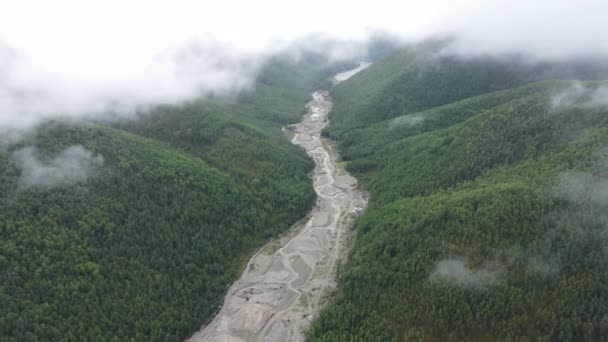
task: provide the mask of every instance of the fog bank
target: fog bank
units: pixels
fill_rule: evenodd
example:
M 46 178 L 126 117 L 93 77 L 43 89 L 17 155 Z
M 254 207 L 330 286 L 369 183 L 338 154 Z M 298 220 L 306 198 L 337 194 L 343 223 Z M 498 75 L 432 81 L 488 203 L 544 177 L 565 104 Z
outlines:
M 608 31 L 605 24 L 608 2 L 585 0 L 575 2 L 563 0 L 513 1 L 474 1 L 470 0 L 409 2 L 381 0 L 369 3 L 307 1 L 286 3 L 276 0 L 264 0 L 253 2 L 231 0 L 209 3 L 190 0 L 154 1 L 133 0 L 128 2 L 113 0 L 86 3 L 70 0 L 43 2 L 24 0 L 7 4 L 0 15 L 0 134 L 5 135 L 20 129 L 26 129 L 45 119 L 58 117 L 83 118 L 101 118 L 124 117 L 158 104 L 174 104 L 198 96 L 235 94 L 251 85 L 260 66 L 266 58 L 297 44 L 338 58 L 357 54 L 361 51 L 350 44 L 335 44 L 336 40 L 363 42 L 376 32 L 387 32 L 407 43 L 431 37 L 454 37 L 448 51 L 464 55 L 520 53 L 536 60 L 608 56 Z M 306 37 L 326 37 L 313 40 Z
M 104 158 L 100 155 L 92 152 L 79 145 L 75 145 L 66 148 L 50 159 L 46 160 L 41 160 L 35 147 L 26 147 L 16 151 L 12 155 L 21 173 L 18 183 L 20 190 L 25 190 L 36 187 L 45 188 L 49 188 L 67 185 L 74 185 L 85 181 L 89 178 L 95 176 L 104 163 Z

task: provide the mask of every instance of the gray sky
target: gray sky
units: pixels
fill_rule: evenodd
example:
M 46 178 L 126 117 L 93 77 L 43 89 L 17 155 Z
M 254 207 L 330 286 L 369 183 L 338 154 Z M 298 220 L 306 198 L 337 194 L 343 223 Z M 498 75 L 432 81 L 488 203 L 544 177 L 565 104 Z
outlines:
M 310 33 L 324 33 L 341 39 L 364 39 L 371 31 L 382 30 L 397 34 L 405 40 L 414 41 L 433 35 L 455 35 L 459 38 L 453 50 L 464 54 L 522 52 L 539 59 L 569 58 L 583 55 L 608 56 L 608 28 L 605 23 L 608 1 L 590 0 L 481 1 L 459 0 L 392 1 L 382 0 L 367 2 L 310 0 L 294 2 L 275 0 L 242 1 L 138 0 L 123 1 L 113 0 L 93 1 L 61 0 L 47 1 L 19 0 L 4 4 L 0 16 L 0 130 L 27 127 L 43 119 L 61 114 L 69 116 L 100 115 L 109 110 L 131 112 L 137 107 L 169 102 L 176 103 L 203 92 L 212 93 L 235 92 L 249 85 L 261 60 L 289 43 Z

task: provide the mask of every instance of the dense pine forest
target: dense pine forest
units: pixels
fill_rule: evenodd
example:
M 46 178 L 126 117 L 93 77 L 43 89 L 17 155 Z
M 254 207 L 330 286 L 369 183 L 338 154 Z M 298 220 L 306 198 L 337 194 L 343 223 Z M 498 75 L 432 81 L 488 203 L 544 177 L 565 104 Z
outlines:
M 508 0 L 340 1 L 170 1 L 125 1 L 3 1 L 0 22 L 0 342 L 143 341 L 232 342 L 463 342 L 594 342 L 608 339 L 608 0 Z
M 248 256 L 271 237 L 283 232 L 304 216 L 313 203 L 314 195 L 308 174 L 314 164 L 302 150 L 292 145 L 281 131 L 281 126 L 298 120 L 311 91 L 324 83 L 329 75 L 350 67 L 351 63 L 330 63 L 325 57 L 305 52 L 298 60 L 278 56 L 268 61 L 261 71 L 253 88 L 235 98 L 195 100 L 180 106 L 160 106 L 134 120 L 110 123 L 61 121 L 46 122 L 18 142 L 2 145 L 0 151 L 0 334 L 2 340 L 29 341 L 90 340 L 177 341 L 187 337 L 215 313 L 229 284 L 236 278 Z
M 0 142 L 0 341 L 95 340 L 172 341 L 187 338 L 216 312 L 228 287 L 238 276 L 252 252 L 305 216 L 315 200 L 309 174 L 314 164 L 302 150 L 291 144 L 281 128 L 299 120 L 312 90 L 330 87 L 334 105 L 325 135 L 338 143 L 340 156 L 371 197 L 367 211 L 356 221 L 354 242 L 346 262 L 338 268 L 338 290 L 307 333 L 310 341 L 555 341 L 599 341 L 608 335 L 608 160 L 608 62 L 590 59 L 549 62 L 530 61 L 520 55 L 463 57 L 444 52 L 448 40 L 431 40 L 397 49 L 391 39 L 372 41 L 368 58 L 375 64 L 334 87 L 327 77 L 356 65 L 349 62 L 333 62 L 318 54 L 304 53 L 297 59 L 283 56 L 267 59 L 251 88 L 231 98 L 215 96 L 190 100 L 182 105 L 160 105 L 127 121 L 46 121 L 19 141 Z
M 444 42 L 432 41 L 397 51 L 336 87 L 332 93 L 335 103 L 326 134 L 339 142 L 344 161 L 371 194 L 370 207 L 356 224 L 356 240 L 348 262 L 340 269 L 339 290 L 308 333 L 310 341 L 459 341 L 463 340 L 598 341 L 608 337 L 608 259 L 607 200 L 608 87 L 606 65 L 588 61 L 530 64 L 518 58 L 465 57 L 437 54 Z

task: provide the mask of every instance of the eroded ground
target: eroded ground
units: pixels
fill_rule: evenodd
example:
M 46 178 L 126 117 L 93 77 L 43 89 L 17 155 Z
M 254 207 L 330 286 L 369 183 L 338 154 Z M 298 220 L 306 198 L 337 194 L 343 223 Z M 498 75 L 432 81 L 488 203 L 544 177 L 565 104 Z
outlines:
M 190 341 L 303 341 L 305 331 L 324 303 L 324 299 L 335 287 L 336 268 L 346 252 L 352 218 L 367 206 L 367 194 L 356 189 L 357 180 L 341 169 L 339 173 L 335 155 L 328 144 L 324 143 L 320 136 L 321 131 L 327 124 L 327 115 L 331 109 L 332 103 L 328 91 L 316 91 L 307 105 L 307 113 L 299 124 L 291 126 L 294 132 L 293 143 L 302 146 L 314 161 L 316 166 L 313 173 L 314 188 L 318 196 L 317 201 L 306 223 L 297 227 L 284 237 L 265 246 L 252 257 L 239 280 L 232 285 L 225 298 L 223 306 L 212 322 L 191 337 Z

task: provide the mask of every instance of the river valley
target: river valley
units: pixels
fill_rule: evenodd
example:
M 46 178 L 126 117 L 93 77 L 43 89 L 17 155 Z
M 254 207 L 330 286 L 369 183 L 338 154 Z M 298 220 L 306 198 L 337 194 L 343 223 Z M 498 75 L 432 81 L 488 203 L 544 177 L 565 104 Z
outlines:
M 336 287 L 336 275 L 337 267 L 347 254 L 352 236 L 353 219 L 367 207 L 367 194 L 357 189 L 357 180 L 339 166 L 336 154 L 329 141 L 321 137 L 321 132 L 328 123 L 327 116 L 332 106 L 330 94 L 325 90 L 318 90 L 312 94 L 312 100 L 306 105 L 307 111 L 301 122 L 289 127 L 293 134 L 292 143 L 301 146 L 316 163 L 311 176 L 317 197 L 316 203 L 306 219 L 295 226 L 284 236 L 267 244 L 254 254 L 247 264 L 241 276 L 228 290 L 222 308 L 211 322 L 191 337 L 189 341 L 303 341 L 305 331 L 319 312 L 327 298 Z

